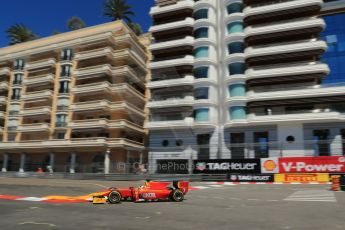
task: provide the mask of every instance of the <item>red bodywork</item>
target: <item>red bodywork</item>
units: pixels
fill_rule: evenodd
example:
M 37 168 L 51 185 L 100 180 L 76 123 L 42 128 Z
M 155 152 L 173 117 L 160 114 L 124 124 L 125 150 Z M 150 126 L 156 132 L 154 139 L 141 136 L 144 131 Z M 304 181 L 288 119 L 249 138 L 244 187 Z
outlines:
M 144 185 L 137 188 L 132 187 L 126 188 L 110 188 L 104 191 L 95 194 L 94 195 L 108 197 L 109 193 L 115 190 L 121 194 L 122 198 L 126 200 L 131 199 L 132 201 L 145 200 L 143 201 L 162 200 L 166 200 L 170 199 L 172 191 L 178 188 L 184 195 L 187 194 L 189 186 L 189 182 L 187 181 L 162 182 L 156 181 L 144 182 L 146 183 Z

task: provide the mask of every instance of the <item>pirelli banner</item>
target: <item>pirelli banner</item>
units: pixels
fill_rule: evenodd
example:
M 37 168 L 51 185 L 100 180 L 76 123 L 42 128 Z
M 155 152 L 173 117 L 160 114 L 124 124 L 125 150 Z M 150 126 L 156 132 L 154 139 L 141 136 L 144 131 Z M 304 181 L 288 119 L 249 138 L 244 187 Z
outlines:
M 289 173 L 285 174 L 275 174 L 274 176 L 274 180 L 275 182 L 292 183 L 296 182 L 301 183 L 320 182 L 329 182 L 329 174 L 327 173 Z
M 271 158 L 265 158 L 261 159 L 261 173 L 345 173 L 345 157 L 341 156 L 321 156 L 319 157 L 293 157 Z

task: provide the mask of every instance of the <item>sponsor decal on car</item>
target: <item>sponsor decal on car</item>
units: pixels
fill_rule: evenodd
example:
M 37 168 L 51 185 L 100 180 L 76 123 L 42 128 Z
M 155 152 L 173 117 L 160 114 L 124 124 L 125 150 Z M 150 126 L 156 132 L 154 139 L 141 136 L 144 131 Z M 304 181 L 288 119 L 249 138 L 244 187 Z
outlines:
M 156 194 L 154 193 L 142 193 L 142 197 L 145 198 L 156 198 Z

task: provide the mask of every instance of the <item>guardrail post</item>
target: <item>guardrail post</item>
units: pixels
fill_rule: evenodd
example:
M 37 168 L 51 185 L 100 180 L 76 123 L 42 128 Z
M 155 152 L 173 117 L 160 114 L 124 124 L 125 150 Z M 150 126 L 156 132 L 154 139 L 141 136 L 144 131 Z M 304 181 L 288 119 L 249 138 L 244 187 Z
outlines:
M 8 162 L 8 154 L 4 154 L 3 157 L 3 161 L 2 172 L 7 172 Z
M 25 171 L 26 155 L 25 153 L 22 153 L 20 159 L 20 163 L 19 172 L 24 172 Z
M 49 158 L 49 169 L 47 166 L 48 171 L 51 173 L 53 173 L 54 169 L 55 159 L 55 155 L 54 153 L 50 153 Z
M 76 158 L 76 153 L 71 153 L 70 169 L 69 172 L 73 174 L 75 173 Z
M 110 172 L 110 149 L 107 149 L 105 153 L 104 162 L 104 174 L 109 174 Z

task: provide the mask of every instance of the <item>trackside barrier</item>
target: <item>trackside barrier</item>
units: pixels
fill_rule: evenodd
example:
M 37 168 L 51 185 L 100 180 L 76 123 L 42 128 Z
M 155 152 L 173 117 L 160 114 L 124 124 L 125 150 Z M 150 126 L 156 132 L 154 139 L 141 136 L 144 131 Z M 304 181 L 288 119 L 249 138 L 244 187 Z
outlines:
M 225 182 L 226 181 L 235 183 L 239 182 L 246 183 L 279 183 L 277 184 L 286 183 L 328 183 L 330 180 L 330 175 L 327 173 L 305 173 L 271 174 L 193 174 L 189 175 L 173 174 L 145 174 L 141 175 L 137 174 L 96 174 L 76 173 L 72 174 L 66 173 L 43 173 L 27 172 L 23 173 L 13 172 L 8 172 L 4 173 L 0 173 L 0 177 L 7 178 L 29 178 L 52 179 L 86 180 L 96 180 L 119 181 L 130 181 L 153 180 L 186 180 L 194 182 L 203 181 Z M 342 187 L 345 191 L 345 176 L 343 176 L 344 180 L 343 187 Z
M 84 173 L 76 173 L 72 174 L 68 173 L 46 173 L 26 172 L 22 173 L 16 172 L 1 172 L 0 177 L 7 178 L 29 178 L 52 179 L 69 179 L 74 180 L 72 179 L 79 180 L 98 180 L 121 181 L 128 181 L 153 180 L 180 180 L 199 181 L 203 181 L 203 175 L 187 175 L 189 174 L 184 175 L 176 174 L 145 174 L 141 175 L 137 174 L 104 174 L 88 173 L 90 174 Z M 225 175 L 220 178 L 225 178 Z

